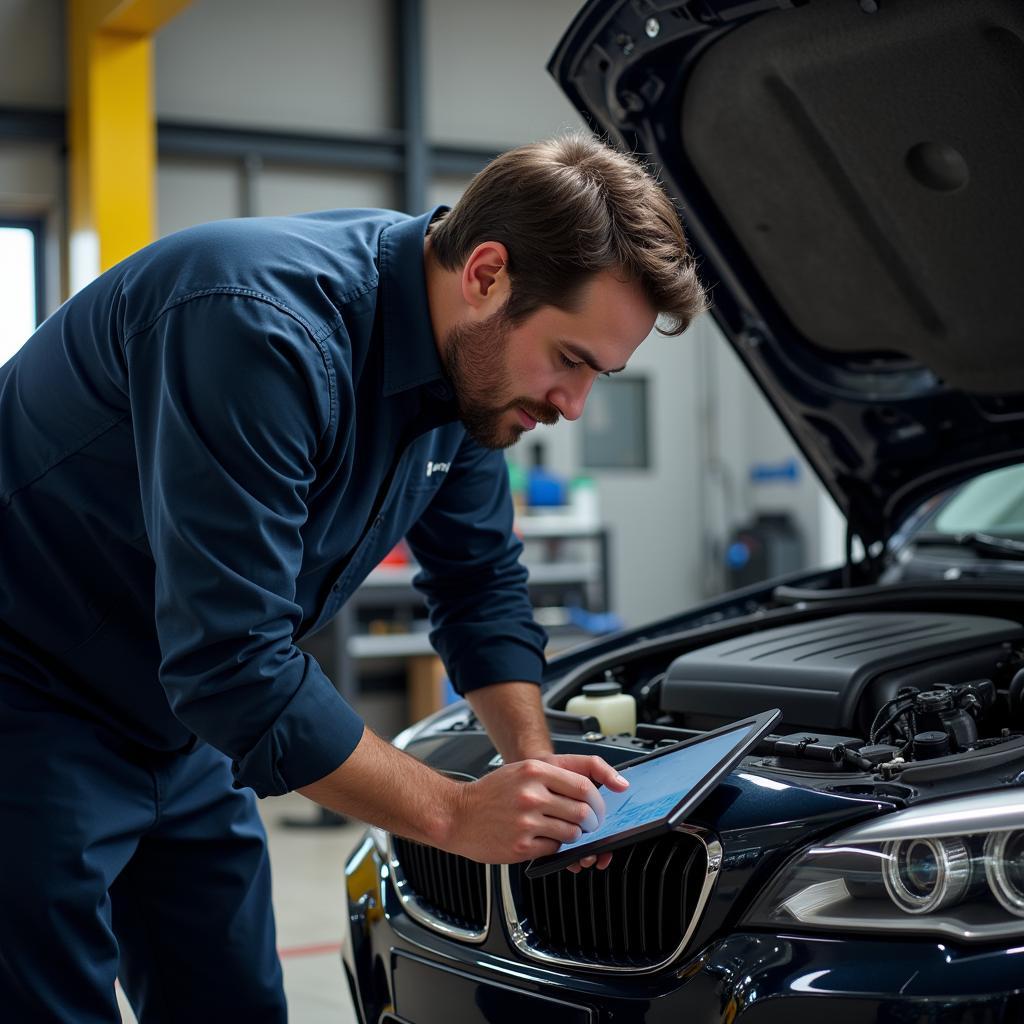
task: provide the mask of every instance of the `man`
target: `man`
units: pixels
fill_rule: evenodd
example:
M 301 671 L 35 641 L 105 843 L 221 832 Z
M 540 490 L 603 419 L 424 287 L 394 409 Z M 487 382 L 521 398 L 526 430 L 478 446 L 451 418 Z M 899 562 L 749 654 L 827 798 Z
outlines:
M 621 369 L 661 315 L 677 334 L 701 307 L 702 297 L 672 204 L 637 163 L 580 134 L 508 152 L 479 174 L 454 209 L 413 219 L 378 210 L 214 223 L 169 236 L 108 271 L 51 317 L 0 372 L 0 827 L 3 836 L 0 1005 L 12 1021 L 114 1022 L 116 975 L 144 1021 L 282 1020 L 285 1014 L 270 905 L 269 869 L 254 797 L 297 789 L 321 805 L 483 862 L 511 862 L 552 852 L 602 809 L 595 784 L 624 785 L 603 760 L 553 754 L 539 699 L 544 637 L 531 618 L 501 450 L 535 425 L 579 416 L 596 375 Z M 476 783 L 457 784 L 395 749 L 368 731 L 297 639 L 323 625 L 382 556 L 404 534 L 419 559 L 438 652 L 508 763 Z

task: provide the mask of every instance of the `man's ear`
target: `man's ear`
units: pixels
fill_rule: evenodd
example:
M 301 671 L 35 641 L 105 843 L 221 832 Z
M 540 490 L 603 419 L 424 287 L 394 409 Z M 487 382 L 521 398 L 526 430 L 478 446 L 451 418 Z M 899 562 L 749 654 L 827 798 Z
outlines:
M 474 249 L 463 266 L 461 277 L 461 288 L 463 300 L 481 316 L 489 316 L 503 306 L 509 295 L 510 285 L 507 268 L 508 256 L 506 247 L 501 242 L 483 242 Z

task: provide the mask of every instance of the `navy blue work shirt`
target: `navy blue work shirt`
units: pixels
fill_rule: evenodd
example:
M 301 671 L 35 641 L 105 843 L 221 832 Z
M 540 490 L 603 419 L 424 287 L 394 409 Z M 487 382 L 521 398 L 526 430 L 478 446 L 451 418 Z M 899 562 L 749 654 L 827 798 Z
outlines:
M 508 680 L 541 681 L 545 636 L 532 619 L 502 454 L 476 445 L 461 426 L 431 331 L 422 248 L 430 214 L 414 219 L 383 210 L 346 210 L 292 217 L 233 220 L 195 227 L 160 240 L 105 273 L 51 316 L 0 372 L 0 683 L 23 701 L 38 693 L 99 719 L 133 742 L 164 752 L 187 748 L 197 736 L 232 757 L 237 781 L 266 796 L 292 790 L 327 775 L 347 758 L 362 736 L 362 720 L 296 640 L 322 626 L 395 543 L 405 535 L 422 568 L 417 583 L 428 599 L 434 644 L 459 692 Z

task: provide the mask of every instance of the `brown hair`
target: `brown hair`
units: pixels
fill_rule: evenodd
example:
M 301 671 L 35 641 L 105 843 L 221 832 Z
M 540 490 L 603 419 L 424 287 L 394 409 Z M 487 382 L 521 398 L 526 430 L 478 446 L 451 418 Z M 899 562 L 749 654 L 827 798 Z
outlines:
M 619 272 L 640 284 L 653 308 L 668 322 L 658 328 L 664 334 L 679 335 L 707 305 L 675 207 L 652 175 L 634 158 L 620 153 L 580 130 L 506 151 L 478 173 L 452 209 L 430 227 L 430 237 L 437 260 L 446 270 L 458 270 L 476 246 L 486 241 L 499 241 L 508 249 L 511 290 L 505 313 L 516 324 L 544 305 L 574 310 L 581 286 L 599 271 Z

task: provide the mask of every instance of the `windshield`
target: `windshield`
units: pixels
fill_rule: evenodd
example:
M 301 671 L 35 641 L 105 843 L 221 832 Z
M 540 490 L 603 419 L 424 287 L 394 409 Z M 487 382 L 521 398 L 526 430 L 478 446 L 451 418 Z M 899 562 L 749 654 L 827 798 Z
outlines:
M 990 472 L 966 483 L 945 500 L 921 523 L 919 530 L 952 535 L 980 533 L 1017 539 L 1024 538 L 1024 464 Z

